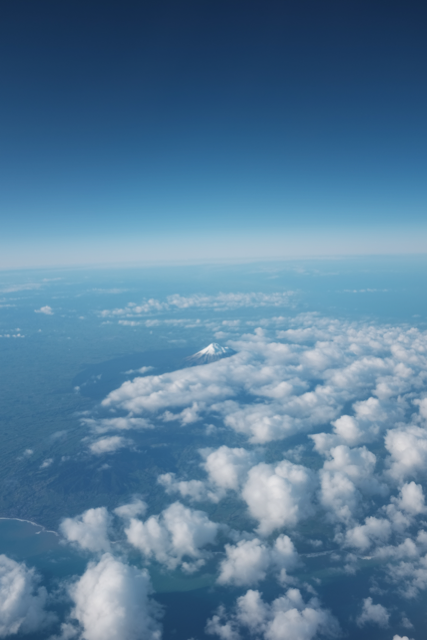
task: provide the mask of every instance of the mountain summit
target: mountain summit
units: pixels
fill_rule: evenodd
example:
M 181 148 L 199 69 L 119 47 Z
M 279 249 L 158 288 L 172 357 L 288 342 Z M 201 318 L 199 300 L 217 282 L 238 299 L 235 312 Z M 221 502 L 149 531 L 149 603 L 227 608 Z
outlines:
M 191 356 L 187 358 L 187 362 L 189 362 L 191 366 L 210 363 L 226 357 L 228 357 L 236 353 L 234 350 L 228 347 L 224 347 L 216 343 L 212 343 L 205 348 Z

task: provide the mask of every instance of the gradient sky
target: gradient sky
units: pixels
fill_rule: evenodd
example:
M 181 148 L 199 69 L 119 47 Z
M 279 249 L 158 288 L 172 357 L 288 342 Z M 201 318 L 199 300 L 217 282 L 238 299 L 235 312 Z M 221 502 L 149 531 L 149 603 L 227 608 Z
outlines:
M 371 254 L 427 252 L 426 170 L 427 142 L 427 7 L 425 2 L 379 0 L 138 0 L 3 0 L 0 8 L 1 120 L 0 168 L 1 268 L 85 263 L 283 257 L 306 255 Z

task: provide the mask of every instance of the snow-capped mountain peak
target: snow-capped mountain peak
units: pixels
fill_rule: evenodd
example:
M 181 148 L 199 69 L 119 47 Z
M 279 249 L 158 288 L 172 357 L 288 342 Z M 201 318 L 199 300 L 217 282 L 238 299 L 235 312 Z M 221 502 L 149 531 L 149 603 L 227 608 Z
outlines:
M 224 347 L 216 343 L 211 343 L 210 345 L 186 359 L 192 364 L 204 364 L 218 360 L 232 355 L 236 352 L 229 347 Z

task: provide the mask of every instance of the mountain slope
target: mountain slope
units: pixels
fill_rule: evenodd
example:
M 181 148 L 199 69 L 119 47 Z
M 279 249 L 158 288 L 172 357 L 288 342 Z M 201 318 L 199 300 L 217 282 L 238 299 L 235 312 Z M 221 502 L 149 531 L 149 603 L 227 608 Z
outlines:
M 229 347 L 224 347 L 216 343 L 211 343 L 210 345 L 186 359 L 188 364 L 192 366 L 210 363 L 226 357 L 228 357 L 236 353 L 234 350 Z

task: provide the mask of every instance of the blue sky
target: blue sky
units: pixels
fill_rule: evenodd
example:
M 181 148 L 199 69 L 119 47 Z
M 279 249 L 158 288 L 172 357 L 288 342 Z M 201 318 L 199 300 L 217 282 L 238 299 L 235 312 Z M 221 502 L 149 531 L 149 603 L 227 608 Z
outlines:
M 216 259 L 284 258 L 297 256 L 426 252 L 426 89 L 427 43 L 423 26 L 427 12 L 422 2 L 249 1 L 231 0 L 131 2 L 16 0 L 2 2 L 0 26 L 2 88 L 1 112 L 2 142 L 0 154 L 2 238 L 0 268 L 70 264 Z

